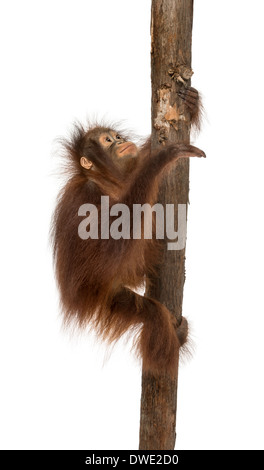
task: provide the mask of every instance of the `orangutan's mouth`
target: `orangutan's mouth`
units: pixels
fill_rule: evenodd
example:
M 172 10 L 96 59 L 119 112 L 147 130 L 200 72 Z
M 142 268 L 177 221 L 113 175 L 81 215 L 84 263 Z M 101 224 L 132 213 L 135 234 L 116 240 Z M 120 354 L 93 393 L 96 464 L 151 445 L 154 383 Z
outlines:
M 131 143 L 129 144 L 123 148 L 120 152 L 120 155 L 122 153 L 130 147 L 134 145 Z

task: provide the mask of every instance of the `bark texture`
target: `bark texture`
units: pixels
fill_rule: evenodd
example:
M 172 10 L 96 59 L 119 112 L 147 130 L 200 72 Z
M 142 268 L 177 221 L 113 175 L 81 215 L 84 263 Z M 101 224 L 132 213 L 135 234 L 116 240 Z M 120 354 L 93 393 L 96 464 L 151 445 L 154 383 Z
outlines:
M 193 0 L 152 0 L 151 37 L 152 120 L 152 146 L 154 150 L 169 141 L 174 142 L 189 142 L 190 134 L 190 117 L 177 93 L 180 88 L 186 85 L 190 85 L 191 69 L 191 52 L 193 9 Z M 157 378 L 145 372 L 143 363 L 141 407 L 140 436 L 139 450 L 165 450 L 174 449 L 176 437 L 177 378 L 171 380 L 165 373 Z M 167 251 L 167 239 L 163 243 L 163 262 L 157 269 L 157 275 L 151 279 L 151 285 L 147 286 L 146 294 L 160 301 L 180 320 L 182 314 L 183 292 L 185 277 L 185 249 L 178 251 Z M 173 203 L 175 207 L 175 221 L 178 221 L 177 210 L 178 204 L 188 204 L 189 182 L 189 159 L 182 159 L 175 166 L 164 180 L 160 190 L 158 202 L 164 205 Z

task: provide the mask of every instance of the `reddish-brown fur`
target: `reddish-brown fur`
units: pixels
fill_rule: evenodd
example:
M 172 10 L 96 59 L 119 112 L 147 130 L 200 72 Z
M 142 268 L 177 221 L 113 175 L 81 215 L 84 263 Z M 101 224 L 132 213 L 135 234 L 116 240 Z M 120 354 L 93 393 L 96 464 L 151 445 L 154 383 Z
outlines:
M 179 157 L 204 156 L 202 151 L 190 145 L 178 144 L 170 145 L 151 155 L 150 140 L 141 147 L 137 158 L 129 158 L 119 166 L 97 142 L 98 133 L 109 129 L 97 127 L 86 130 L 80 125 L 76 125 L 71 138 L 64 142 L 69 172 L 69 179 L 59 196 L 53 219 L 52 236 L 57 280 L 60 292 L 61 305 L 66 323 L 74 319 L 81 328 L 90 323 L 100 337 L 110 342 L 114 342 L 131 329 L 135 332 L 134 348 L 143 361 L 144 368 L 154 373 L 167 372 L 174 375 L 180 346 L 185 343 L 188 330 L 187 321 L 183 318 L 181 324 L 177 325 L 176 320 L 166 307 L 155 300 L 138 294 L 133 291 L 141 286 L 157 261 L 158 247 L 155 240 L 111 239 L 94 239 L 82 240 L 78 235 L 78 225 L 82 219 L 78 215 L 78 208 L 85 203 L 92 203 L 100 210 L 101 195 L 110 195 L 110 206 L 118 202 L 124 203 L 130 208 L 134 204 L 155 203 L 160 177 Z M 79 160 L 83 156 L 93 163 L 93 171 L 83 168 Z

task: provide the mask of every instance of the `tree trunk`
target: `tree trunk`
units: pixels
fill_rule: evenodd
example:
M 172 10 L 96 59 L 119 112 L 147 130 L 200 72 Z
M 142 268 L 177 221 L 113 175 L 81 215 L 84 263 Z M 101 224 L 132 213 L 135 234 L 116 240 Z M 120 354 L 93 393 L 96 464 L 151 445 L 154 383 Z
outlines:
M 151 39 L 152 43 L 151 52 L 152 82 L 152 148 L 155 149 L 167 142 L 189 142 L 190 134 L 190 117 L 177 93 L 181 87 L 190 84 L 191 70 L 191 51 L 193 8 L 193 0 L 152 0 Z M 141 407 L 140 438 L 139 450 L 165 450 L 174 449 L 176 437 L 176 417 L 178 370 L 174 381 L 164 373 L 159 379 L 154 377 L 149 373 L 145 372 L 143 363 Z M 185 276 L 185 248 L 178 251 L 168 251 L 167 246 L 168 239 L 164 239 L 163 244 L 163 262 L 157 269 L 157 275 L 151 279 L 151 285 L 147 286 L 146 294 L 160 301 L 180 320 L 182 313 L 183 291 Z M 178 220 L 177 209 L 179 204 L 185 204 L 187 209 L 189 188 L 189 159 L 181 159 L 175 166 L 164 180 L 161 186 L 158 202 L 164 205 L 175 204 L 175 221 Z

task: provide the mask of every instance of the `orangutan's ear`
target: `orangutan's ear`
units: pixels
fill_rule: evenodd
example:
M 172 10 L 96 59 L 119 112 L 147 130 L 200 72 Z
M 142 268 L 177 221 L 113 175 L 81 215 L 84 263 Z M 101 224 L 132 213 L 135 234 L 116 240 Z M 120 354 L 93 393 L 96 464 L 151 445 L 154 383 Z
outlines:
M 86 169 L 90 169 L 92 166 L 93 165 L 91 161 L 84 157 L 81 157 L 80 161 L 80 165 L 84 168 Z

